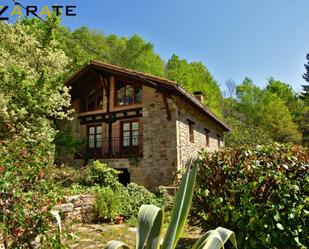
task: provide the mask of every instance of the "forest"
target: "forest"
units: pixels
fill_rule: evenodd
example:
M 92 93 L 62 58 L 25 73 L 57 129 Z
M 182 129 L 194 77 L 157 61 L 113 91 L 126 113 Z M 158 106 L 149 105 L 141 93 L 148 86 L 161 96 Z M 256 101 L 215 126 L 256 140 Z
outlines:
M 60 20 L 56 17 L 50 17 L 46 23 L 36 19 L 24 19 L 20 21 L 28 33 L 44 46 L 56 48 L 64 53 L 68 60 L 67 68 L 63 72 L 63 78 L 67 77 L 80 67 L 94 59 L 170 79 L 179 83 L 191 92 L 202 91 L 204 96 L 204 105 L 230 125 L 232 132 L 226 136 L 226 145 L 230 147 L 246 144 L 264 144 L 272 141 L 279 142 L 288 142 L 308 145 L 309 141 L 309 89 L 308 84 L 303 86 L 302 92 L 295 92 L 290 84 L 271 77 L 266 80 L 266 87 L 261 88 L 247 76 L 242 82 L 236 82 L 231 79 L 218 83 L 202 61 L 190 62 L 174 53 L 168 61 L 164 61 L 154 50 L 154 45 L 136 34 L 130 37 L 119 37 L 113 34 L 107 35 L 87 27 L 81 27 L 72 31 L 60 25 Z M 309 65 L 306 61 L 303 77 L 309 83 Z M 224 85 L 228 92 L 221 92 Z M 265 82 L 257 82 L 261 85 Z

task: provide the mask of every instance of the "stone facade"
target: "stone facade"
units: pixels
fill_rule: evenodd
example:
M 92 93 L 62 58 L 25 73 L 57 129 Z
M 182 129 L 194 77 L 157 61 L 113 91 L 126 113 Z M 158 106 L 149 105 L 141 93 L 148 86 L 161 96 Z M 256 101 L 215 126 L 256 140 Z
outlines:
M 196 158 L 199 151 L 203 149 L 210 152 L 217 150 L 224 145 L 224 127 L 214 121 L 214 118 L 204 113 L 193 104 L 184 100 L 183 96 L 162 91 L 150 86 L 137 81 L 135 82 L 142 86 L 142 102 L 137 104 L 124 105 L 120 106 L 115 105 L 115 90 L 116 78 L 113 76 L 109 76 L 108 81 L 110 85 L 110 98 L 108 103 L 107 95 L 103 93 L 103 106 L 102 110 L 82 113 L 78 113 L 80 98 L 75 98 L 72 104 L 77 113 L 74 120 L 71 124 L 77 137 L 87 139 L 87 126 L 89 125 L 88 118 L 92 121 L 91 125 L 98 125 L 102 127 L 102 137 L 109 140 L 109 127 L 107 119 L 104 121 L 97 121 L 102 117 L 107 115 L 107 105 L 109 103 L 110 112 L 117 117 L 116 115 L 126 116 L 126 119 L 115 118 L 112 124 L 112 137 L 122 137 L 121 130 L 121 122 L 133 120 L 138 121 L 139 125 L 139 134 L 142 138 L 142 155 L 131 158 L 99 158 L 100 161 L 106 163 L 111 167 L 118 169 L 127 169 L 130 175 L 130 181 L 143 185 L 148 188 L 153 190 L 161 185 L 170 186 L 174 184 L 176 179 L 177 173 L 182 170 L 186 162 L 191 158 Z M 194 141 L 190 141 L 189 120 L 192 124 L 193 130 Z M 81 159 L 75 159 L 75 165 L 82 166 L 85 162 Z M 136 112 L 136 110 L 141 110 L 135 114 L 134 119 L 129 117 L 130 113 Z M 206 131 L 209 131 L 208 135 L 209 139 L 206 138 Z M 91 93 L 91 84 L 88 89 Z M 92 83 L 97 87 L 98 83 Z M 87 121 L 82 124 L 81 120 Z
M 181 170 L 189 159 L 193 159 L 197 157 L 199 151 L 203 150 L 209 152 L 213 152 L 219 149 L 224 146 L 224 137 L 223 130 L 210 119 L 199 113 L 196 109 L 189 105 L 178 97 L 176 97 L 175 100 L 179 107 L 177 115 L 176 127 L 177 131 L 177 161 L 178 169 Z M 193 122 L 193 132 L 194 142 L 190 141 L 189 122 Z M 209 130 L 208 137 L 209 135 L 208 145 L 207 143 L 206 134 L 206 130 Z

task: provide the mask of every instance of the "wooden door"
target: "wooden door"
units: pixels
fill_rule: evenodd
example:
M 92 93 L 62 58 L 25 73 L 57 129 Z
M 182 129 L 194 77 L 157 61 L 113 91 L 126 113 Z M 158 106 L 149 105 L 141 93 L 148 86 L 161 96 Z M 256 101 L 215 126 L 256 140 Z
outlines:
M 126 156 L 133 155 L 138 155 L 139 151 L 140 139 L 139 133 L 140 127 L 138 120 L 133 120 L 135 121 L 126 121 L 122 122 L 121 127 L 121 149 L 122 155 Z
M 88 136 L 87 147 L 88 153 L 92 156 L 97 156 L 97 157 L 101 155 L 101 151 L 103 143 L 102 136 L 102 126 L 100 125 L 96 125 L 92 126 L 88 126 Z

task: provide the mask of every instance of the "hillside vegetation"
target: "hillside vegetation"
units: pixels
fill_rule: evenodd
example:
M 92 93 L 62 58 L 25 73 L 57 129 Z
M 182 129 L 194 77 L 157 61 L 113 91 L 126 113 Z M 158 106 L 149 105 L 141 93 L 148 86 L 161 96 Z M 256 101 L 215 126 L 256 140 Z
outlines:
M 36 19 L 22 21 L 23 25 L 28 26 L 28 32 L 46 47 L 51 43 L 56 44 L 57 48 L 63 51 L 70 60 L 70 64 L 66 67 L 65 76 L 69 75 L 83 65 L 94 59 L 163 77 L 176 81 L 185 87 L 189 92 L 202 91 L 204 95 L 204 105 L 228 123 L 233 129 L 232 133 L 226 137 L 226 145 L 233 147 L 244 144 L 256 144 L 267 143 L 271 141 L 301 143 L 308 144 L 309 118 L 308 86 L 304 86 L 304 93 L 296 93 L 289 84 L 272 78 L 268 79 L 266 87 L 262 88 L 258 86 L 249 78 L 237 83 L 232 80 L 225 82 L 217 82 L 207 68 L 202 62 L 190 62 L 174 54 L 165 62 L 154 50 L 154 45 L 136 34 L 130 37 L 119 37 L 113 34 L 106 35 L 96 30 L 92 30 L 87 27 L 81 27 L 71 31 L 59 24 L 60 20 L 51 16 L 48 20 L 48 25 Z M 223 94 L 220 88 L 224 83 L 229 92 Z M 304 72 L 304 78 L 308 80 Z M 257 82 L 261 85 L 265 82 Z

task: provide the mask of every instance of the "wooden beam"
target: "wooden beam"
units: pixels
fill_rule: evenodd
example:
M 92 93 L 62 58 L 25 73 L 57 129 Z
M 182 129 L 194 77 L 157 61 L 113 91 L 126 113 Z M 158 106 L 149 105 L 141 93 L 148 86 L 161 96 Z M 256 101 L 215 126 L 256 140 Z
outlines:
M 167 115 L 167 120 L 170 121 L 171 119 L 171 115 L 168 103 L 166 94 L 161 93 L 163 94 L 162 95 L 166 111 Z
M 137 114 L 129 116 L 116 117 L 108 119 L 103 118 L 99 119 L 95 119 L 91 120 L 81 119 L 80 121 L 81 125 L 88 124 L 104 123 L 109 124 L 110 120 L 113 123 L 119 120 L 126 120 L 130 119 L 141 118 L 142 116 L 142 114 Z
M 105 77 L 104 79 L 101 73 L 99 76 L 100 81 L 102 85 L 102 87 L 105 93 L 106 98 L 108 94 L 107 91 L 107 81 Z

